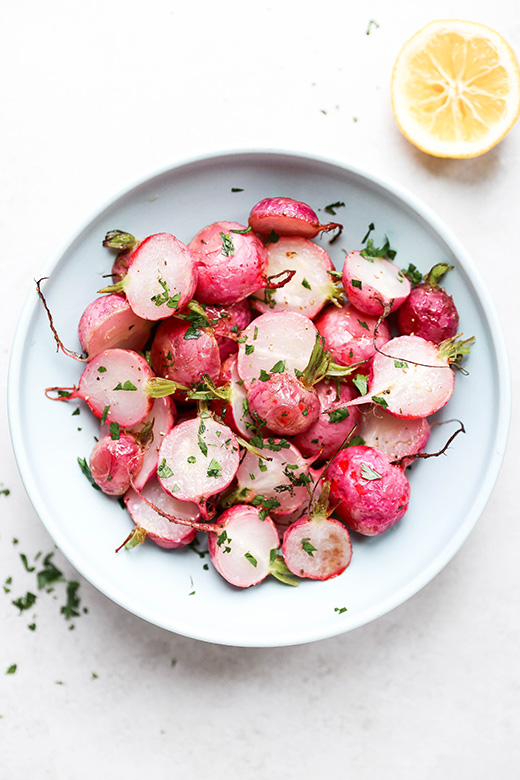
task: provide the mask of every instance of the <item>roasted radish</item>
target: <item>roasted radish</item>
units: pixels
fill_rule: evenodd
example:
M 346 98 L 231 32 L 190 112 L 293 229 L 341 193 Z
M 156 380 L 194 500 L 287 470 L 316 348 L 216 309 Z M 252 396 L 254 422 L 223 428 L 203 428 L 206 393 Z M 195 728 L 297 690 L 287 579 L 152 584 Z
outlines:
M 331 482 L 330 496 L 334 511 L 349 528 L 364 535 L 371 536 L 383 533 L 400 520 L 407 510 L 410 494 L 410 485 L 402 467 L 392 464 L 388 456 L 374 448 L 358 445 L 342 450 L 331 462 L 324 477 Z
M 440 278 L 453 267 L 444 263 L 440 263 L 435 265 L 425 277 L 423 282 L 413 287 L 410 294 L 397 313 L 397 324 L 402 335 L 416 335 L 437 344 L 456 335 L 458 326 L 459 318 L 458 312 L 452 298 L 439 283 Z
M 350 302 L 360 311 L 373 316 L 378 316 L 384 313 L 393 311 L 401 305 L 410 293 L 411 285 L 404 273 L 389 260 L 383 257 L 364 256 L 362 252 L 354 251 L 346 256 L 343 267 L 342 278 L 345 293 Z
M 197 532 L 194 527 L 168 519 L 156 511 L 150 504 L 155 505 L 170 517 L 176 517 L 182 520 L 188 519 L 197 522 L 201 519 L 200 511 L 197 505 L 189 502 L 180 501 L 164 491 L 156 479 L 151 479 L 140 493 L 131 488 L 125 495 L 124 502 L 136 526 L 136 531 L 139 532 L 142 540 L 146 537 L 161 547 L 172 549 L 178 548 L 186 545 L 193 541 Z
M 216 222 L 202 229 L 188 244 L 196 260 L 198 273 L 198 281 L 196 293 L 197 300 L 205 303 L 226 305 L 243 300 L 260 287 L 265 286 L 266 280 L 265 272 L 267 259 L 265 247 L 259 239 L 247 228 L 235 222 Z
M 253 231 L 268 238 L 272 233 L 276 236 L 296 236 L 308 239 L 315 238 L 321 231 L 328 231 L 336 229 L 341 233 L 342 225 L 338 223 L 320 224 L 318 217 L 312 208 L 305 203 L 286 197 L 276 197 L 262 200 L 253 207 L 249 216 L 249 224 Z
M 287 237 L 268 245 L 267 275 L 274 278 L 287 270 L 295 270 L 294 274 L 284 286 L 274 290 L 268 286 L 256 292 L 252 298 L 253 305 L 260 312 L 273 311 L 295 311 L 313 319 L 330 300 L 339 304 L 343 301 L 343 294 L 340 288 L 334 281 L 331 272 L 335 269 L 332 261 L 324 249 L 306 238 Z

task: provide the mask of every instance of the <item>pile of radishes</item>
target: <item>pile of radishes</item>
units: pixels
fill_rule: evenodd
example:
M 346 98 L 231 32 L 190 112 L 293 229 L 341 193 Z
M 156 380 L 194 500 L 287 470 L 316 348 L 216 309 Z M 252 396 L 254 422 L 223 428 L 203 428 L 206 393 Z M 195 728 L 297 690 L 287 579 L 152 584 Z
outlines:
M 228 582 L 241 588 L 256 584 L 270 574 L 291 585 L 303 578 L 326 580 L 345 571 L 352 557 L 350 530 L 368 536 L 383 533 L 405 515 L 411 491 L 405 468 L 424 452 L 430 433 L 429 417 L 447 403 L 454 389 L 454 365 L 468 352 L 472 339 L 457 341 L 458 315 L 453 301 L 438 281 L 451 267 L 440 263 L 423 278 L 413 265 L 406 272 L 397 268 L 389 244 L 377 249 L 367 234 L 361 242 L 366 247 L 347 253 L 340 274 L 325 250 L 311 240 L 324 231 L 342 232 L 340 223 L 321 224 L 309 205 L 287 198 L 269 198 L 253 206 L 247 225 L 221 221 L 203 228 L 187 245 L 166 232 L 139 239 L 116 229 L 107 235 L 103 244 L 114 251 L 111 284 L 87 308 L 78 323 L 82 357 L 63 347 L 42 294 L 56 340 L 65 352 L 87 363 L 75 388 L 47 387 L 46 394 L 56 400 L 83 399 L 100 421 L 100 432 L 87 467 L 96 486 L 109 495 L 122 497 L 135 526 L 123 545 L 129 550 L 147 538 L 166 549 L 190 544 L 199 530 L 207 534 L 211 563 Z

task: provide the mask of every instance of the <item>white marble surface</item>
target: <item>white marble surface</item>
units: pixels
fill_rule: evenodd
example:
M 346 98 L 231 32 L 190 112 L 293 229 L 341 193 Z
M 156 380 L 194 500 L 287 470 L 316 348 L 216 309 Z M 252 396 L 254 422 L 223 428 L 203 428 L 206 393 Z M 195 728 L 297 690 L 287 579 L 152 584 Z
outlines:
M 433 778 L 517 778 L 520 767 L 520 721 L 518 525 L 516 454 L 520 447 L 518 416 L 514 409 L 508 454 L 491 500 L 465 546 L 435 580 L 399 609 L 354 632 L 312 644 L 278 649 L 247 649 L 210 645 L 170 634 L 123 611 L 78 576 L 57 550 L 53 559 L 69 578 L 79 578 L 82 613 L 71 632 L 61 613 L 63 585 L 53 594 L 40 593 L 34 607 L 20 615 L 11 600 L 36 589 L 35 572 L 26 572 L 19 556 L 51 553 L 53 544 L 26 497 L 10 447 L 5 402 L 0 417 L 3 444 L 0 459 L 0 499 L 0 581 L 12 577 L 11 592 L 0 591 L 0 777 L 10 780 L 32 777 L 82 780 L 96 776 L 172 778 L 346 777 L 361 780 Z M 4 398 L 10 345 L 19 311 L 41 266 L 78 224 L 124 186 L 181 158 L 222 149 L 273 147 L 310 152 L 363 166 L 412 190 L 446 221 L 472 255 L 498 307 L 510 349 L 514 387 L 518 385 L 520 351 L 517 342 L 520 124 L 494 151 L 472 161 L 436 160 L 417 151 L 398 134 L 388 100 L 392 64 L 404 40 L 433 18 L 468 18 L 496 27 L 520 52 L 520 18 L 516 0 L 438 0 L 434 8 L 409 0 L 249 3 L 226 0 L 211 5 L 153 0 L 141 5 L 112 0 L 83 3 L 4 0 L 0 57 L 0 136 L 1 334 L 1 391 Z M 482 414 L 494 399 L 482 398 Z

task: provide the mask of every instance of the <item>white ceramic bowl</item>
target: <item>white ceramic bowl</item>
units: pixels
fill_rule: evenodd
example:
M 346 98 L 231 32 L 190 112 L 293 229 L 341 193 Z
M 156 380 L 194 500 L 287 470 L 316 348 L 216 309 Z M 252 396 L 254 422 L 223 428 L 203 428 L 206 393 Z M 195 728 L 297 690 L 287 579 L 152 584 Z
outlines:
M 14 449 L 25 487 L 37 513 L 62 552 L 83 576 L 114 601 L 144 619 L 182 635 L 218 643 L 242 646 L 278 646 L 302 643 L 336 635 L 369 622 L 410 598 L 444 567 L 466 539 L 490 496 L 505 450 L 510 413 L 510 385 L 506 349 L 494 307 L 467 254 L 446 227 L 412 195 L 373 176 L 329 160 L 285 153 L 252 151 L 191 160 L 149 178 L 118 197 L 84 225 L 70 245 L 44 268 L 46 297 L 59 332 L 67 347 L 77 348 L 77 321 L 110 270 L 113 255 L 100 244 L 108 229 L 124 229 L 139 237 L 166 230 L 186 242 L 203 226 L 219 219 L 246 223 L 250 208 L 262 198 L 284 194 L 309 203 L 326 222 L 325 205 L 341 201 L 336 218 L 345 225 L 341 240 L 329 247 L 327 236 L 321 240 L 339 266 L 346 250 L 358 248 L 370 222 L 375 223 L 374 239 L 379 242 L 386 233 L 397 253 L 396 263 L 404 269 L 411 261 L 425 273 L 435 262 L 447 261 L 456 267 L 446 278 L 446 285 L 458 305 L 464 337 L 476 336 L 476 343 L 465 365 L 470 375 L 457 374 L 455 394 L 439 417 L 462 419 L 468 432 L 456 438 L 446 456 L 418 463 L 410 475 L 412 496 L 406 517 L 381 537 L 355 537 L 352 563 L 343 575 L 327 582 L 304 581 L 295 589 L 271 579 L 247 591 L 233 588 L 191 550 L 164 551 L 149 541 L 131 552 L 114 553 L 133 525 L 119 504 L 91 488 L 77 465 L 77 456 L 88 457 L 99 425 L 83 404 L 80 416 L 70 416 L 75 406 L 52 402 L 43 395 L 45 386 L 71 386 L 79 379 L 81 365 L 57 352 L 45 313 L 35 291 L 29 296 L 19 322 L 12 350 L 9 381 L 9 415 Z M 447 438 L 447 426 L 434 429 L 428 450 L 438 450 Z

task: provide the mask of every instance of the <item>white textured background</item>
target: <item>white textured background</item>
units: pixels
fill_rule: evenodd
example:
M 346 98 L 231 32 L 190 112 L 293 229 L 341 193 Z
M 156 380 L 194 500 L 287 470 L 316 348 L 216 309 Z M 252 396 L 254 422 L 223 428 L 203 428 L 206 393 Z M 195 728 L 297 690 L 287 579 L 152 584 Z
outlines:
M 72 632 L 60 613 L 63 591 L 40 595 L 33 609 L 20 615 L 11 600 L 35 588 L 34 573 L 25 572 L 19 554 L 51 553 L 53 544 L 26 497 L 11 452 L 5 403 L 1 407 L 0 491 L 0 540 L 0 774 L 1 780 L 115 778 L 294 778 L 411 779 L 516 778 L 520 775 L 519 566 L 520 532 L 517 502 L 519 433 L 515 409 L 507 457 L 493 496 L 469 540 L 443 572 L 413 599 L 377 621 L 346 635 L 312 644 L 278 649 L 238 649 L 201 643 L 168 633 L 124 612 L 79 577 L 83 613 Z M 437 0 L 434 7 L 411 0 L 387 0 L 260 3 L 230 0 L 209 4 L 151 0 L 140 5 L 114 0 L 84 2 L 3 0 L 0 54 L 0 159 L 1 379 L 4 399 L 10 345 L 19 311 L 41 266 L 88 215 L 133 181 L 188 156 L 228 149 L 271 147 L 316 153 L 361 166 L 411 189 L 445 221 L 470 252 L 498 307 L 510 348 L 514 383 L 518 384 L 518 344 L 520 125 L 493 151 L 472 161 L 437 160 L 423 155 L 399 136 L 388 101 L 391 67 L 401 46 L 420 26 L 436 18 L 465 18 L 485 23 L 500 31 L 520 54 L 520 17 L 517 0 Z M 77 576 L 57 550 L 53 559 L 69 578 Z M 482 414 L 495 401 L 482 398 Z M 12 577 L 11 593 L 3 592 L 7 577 Z M 16 662 L 16 674 L 5 673 Z

